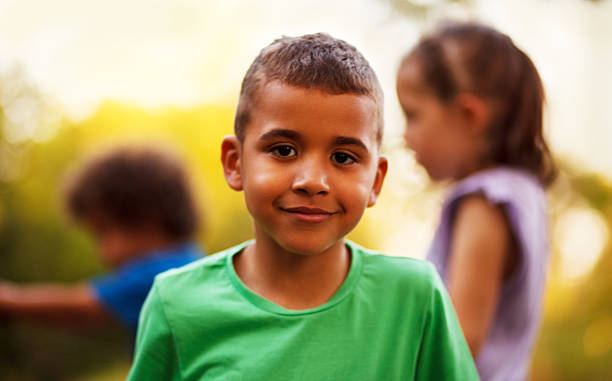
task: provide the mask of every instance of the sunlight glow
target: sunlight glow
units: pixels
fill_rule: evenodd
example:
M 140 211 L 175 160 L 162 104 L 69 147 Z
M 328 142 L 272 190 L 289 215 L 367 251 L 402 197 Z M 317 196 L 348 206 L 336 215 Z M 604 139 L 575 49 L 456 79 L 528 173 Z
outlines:
M 608 233 L 605 222 L 599 214 L 591 209 L 583 208 L 572 208 L 561 215 L 558 220 L 555 227 L 553 239 L 555 239 L 561 255 L 561 272 L 564 278 L 568 280 L 573 280 L 588 274 L 596 264 L 608 240 Z

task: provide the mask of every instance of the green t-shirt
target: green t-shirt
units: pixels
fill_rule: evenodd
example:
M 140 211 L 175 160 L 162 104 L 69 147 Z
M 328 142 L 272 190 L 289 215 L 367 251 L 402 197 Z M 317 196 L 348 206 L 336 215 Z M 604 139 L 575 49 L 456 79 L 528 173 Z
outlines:
M 256 294 L 245 286 L 234 271 L 232 257 L 248 244 L 243 244 L 158 276 L 143 308 L 140 318 L 134 362 L 128 380 L 444 380 L 478 380 L 476 369 L 444 287 L 432 265 L 420 260 L 379 255 L 347 241 L 351 256 L 351 265 L 346 279 L 331 299 L 319 307 L 306 310 L 288 310 Z

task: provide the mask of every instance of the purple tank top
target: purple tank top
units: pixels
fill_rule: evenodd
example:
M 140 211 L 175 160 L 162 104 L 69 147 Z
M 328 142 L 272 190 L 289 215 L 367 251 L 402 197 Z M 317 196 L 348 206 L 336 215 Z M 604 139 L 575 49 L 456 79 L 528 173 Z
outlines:
M 468 195 L 479 194 L 485 197 L 490 203 L 502 206 L 518 245 L 518 258 L 516 270 L 502 286 L 499 302 L 490 331 L 476 359 L 476 363 L 481 379 L 485 381 L 527 380 L 531 355 L 540 324 L 542 300 L 548 265 L 548 221 L 545 194 L 537 179 L 526 171 L 504 167 L 500 167 L 477 173 L 457 183 L 453 188 L 450 195 L 444 204 L 439 225 L 427 257 L 437 268 L 443 280 L 447 282 L 447 271 L 452 223 L 455 212 L 462 199 Z

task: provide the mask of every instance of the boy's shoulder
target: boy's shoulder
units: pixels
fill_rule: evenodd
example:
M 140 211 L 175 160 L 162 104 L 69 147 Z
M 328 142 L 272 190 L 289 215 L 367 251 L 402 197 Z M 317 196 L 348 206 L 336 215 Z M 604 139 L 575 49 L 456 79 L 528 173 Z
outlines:
M 364 264 L 369 264 L 377 266 L 383 271 L 388 272 L 388 275 L 392 275 L 403 276 L 407 274 L 421 276 L 429 276 L 435 270 L 430 263 L 424 260 L 412 257 L 397 255 L 399 256 L 386 254 L 378 251 L 367 249 L 351 242 L 351 248 L 355 248 L 361 252 Z
M 212 273 L 224 271 L 226 265 L 227 257 L 241 250 L 248 245 L 249 242 L 245 242 L 199 259 L 183 266 L 171 269 L 157 275 L 155 282 L 158 287 L 182 287 L 187 286 L 191 283 L 199 284 L 209 279 Z
M 398 291 L 406 292 L 425 293 L 429 294 L 436 289 L 444 288 L 436 270 L 432 263 L 425 260 L 410 257 L 398 256 L 393 256 L 364 248 L 354 243 L 346 241 L 350 248 L 356 252 L 360 253 L 363 263 L 362 276 L 369 280 L 379 282 L 382 286 L 392 289 L 398 288 Z

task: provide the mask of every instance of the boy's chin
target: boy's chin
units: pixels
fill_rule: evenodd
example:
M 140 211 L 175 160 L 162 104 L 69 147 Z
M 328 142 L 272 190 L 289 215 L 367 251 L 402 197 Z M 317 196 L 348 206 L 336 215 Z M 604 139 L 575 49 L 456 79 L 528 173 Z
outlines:
M 303 239 L 295 240 L 288 240 L 281 242 L 277 242 L 277 244 L 287 251 L 293 254 L 304 256 L 315 256 L 324 253 L 332 247 L 340 242 L 344 242 L 343 238 L 334 241 L 334 240 L 323 242 L 316 240 L 307 240 Z
M 325 253 L 335 246 L 343 246 L 345 237 L 345 229 L 337 229 L 337 227 L 329 226 L 324 229 L 321 227 L 309 230 L 305 229 L 295 229 L 288 227 L 285 229 L 266 229 L 256 223 L 255 226 L 255 236 L 256 240 L 265 246 L 270 247 L 276 246 L 279 249 L 288 253 L 301 256 L 314 256 Z M 351 229 L 346 229 L 347 234 Z

